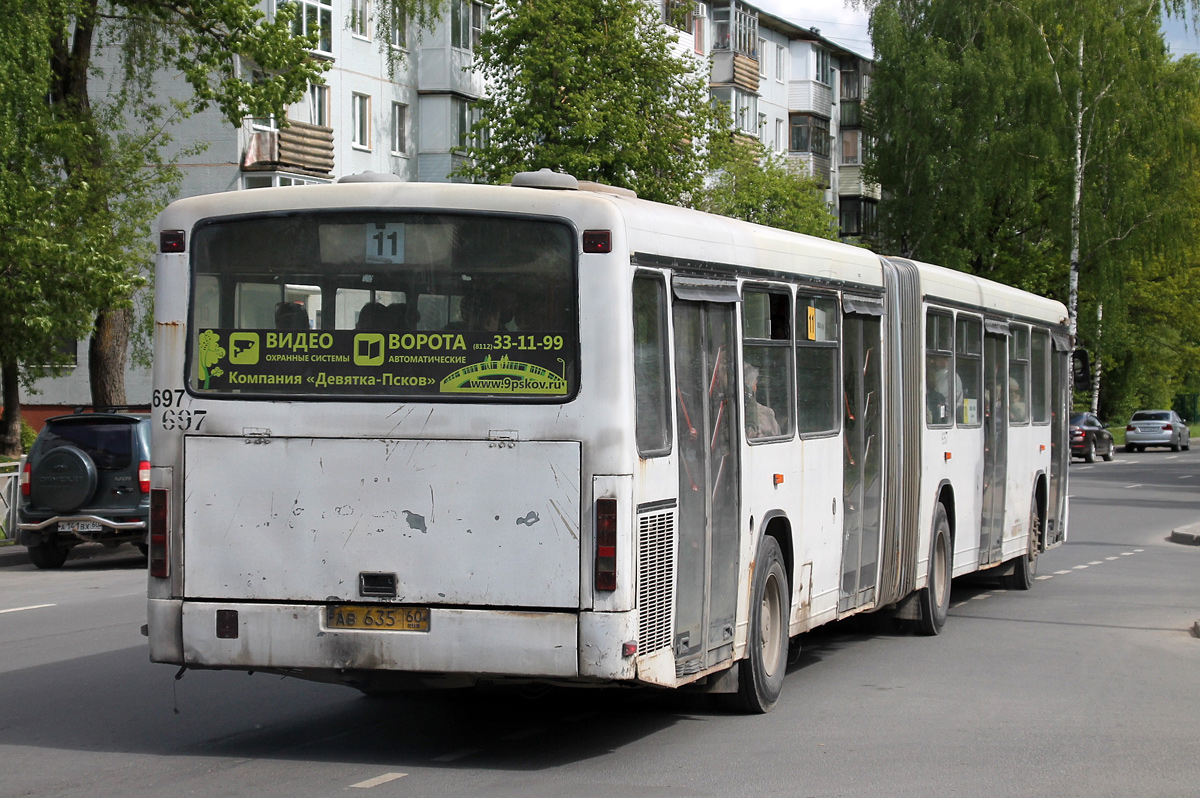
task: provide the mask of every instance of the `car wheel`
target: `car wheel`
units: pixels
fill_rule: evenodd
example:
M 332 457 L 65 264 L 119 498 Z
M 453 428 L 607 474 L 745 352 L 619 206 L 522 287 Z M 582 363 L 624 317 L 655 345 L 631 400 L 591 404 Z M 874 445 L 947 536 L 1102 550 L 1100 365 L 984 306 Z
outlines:
M 1141 452 L 1145 451 L 1146 446 L 1142 445 L 1140 445 L 1136 447 L 1136 451 L 1140 453 Z
M 28 551 L 32 564 L 39 569 L 57 569 L 63 565 L 68 556 L 69 548 L 58 546 L 51 542 L 42 542 L 29 547 Z
M 1170 447 L 1172 452 L 1179 452 L 1181 449 L 1181 445 L 1178 443 L 1172 443 Z
M 1114 459 L 1116 446 L 1114 441 L 1110 439 L 1106 450 L 1102 458 L 1105 462 L 1110 462 Z
M 1137 447 L 1132 444 L 1126 444 L 1124 448 L 1127 453 L 1132 453 L 1136 451 Z
M 1096 448 L 1094 439 L 1089 441 L 1085 450 L 1083 459 L 1087 463 L 1095 463 L 1096 459 Z

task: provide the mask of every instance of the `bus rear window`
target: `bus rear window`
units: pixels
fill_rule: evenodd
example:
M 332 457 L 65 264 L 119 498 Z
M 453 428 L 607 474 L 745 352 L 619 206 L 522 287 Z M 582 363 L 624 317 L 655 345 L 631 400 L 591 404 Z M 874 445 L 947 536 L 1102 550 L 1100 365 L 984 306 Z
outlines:
M 211 395 L 449 399 L 564 400 L 575 392 L 577 340 L 574 233 L 567 225 L 556 222 L 479 215 L 327 212 L 223 220 L 201 225 L 194 233 L 189 384 L 194 392 Z

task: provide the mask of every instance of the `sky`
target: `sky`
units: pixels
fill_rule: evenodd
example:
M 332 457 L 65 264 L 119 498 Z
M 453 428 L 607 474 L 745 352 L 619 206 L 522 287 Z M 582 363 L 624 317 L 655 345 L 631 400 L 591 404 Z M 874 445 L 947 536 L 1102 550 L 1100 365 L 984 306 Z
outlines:
M 817 27 L 823 36 L 855 52 L 868 56 L 872 54 L 866 12 L 860 9 L 856 10 L 840 0 L 750 0 L 751 4 L 771 14 L 805 28 Z M 1185 25 L 1181 20 L 1168 20 L 1164 27 L 1164 33 L 1173 55 L 1200 54 L 1200 38 L 1193 26 Z

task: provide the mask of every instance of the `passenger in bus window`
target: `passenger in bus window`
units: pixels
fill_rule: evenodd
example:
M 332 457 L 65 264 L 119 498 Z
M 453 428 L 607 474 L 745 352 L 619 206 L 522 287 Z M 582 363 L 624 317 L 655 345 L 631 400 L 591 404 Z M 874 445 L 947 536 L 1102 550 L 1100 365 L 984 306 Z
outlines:
M 310 327 L 308 314 L 303 305 L 298 302 L 280 301 L 275 307 L 275 327 L 279 330 L 304 330 Z
M 745 408 L 747 437 L 752 438 L 771 437 L 780 435 L 780 428 L 774 410 L 758 401 L 757 394 L 760 369 L 752 364 L 747 363 L 744 370 L 745 384 Z
M 384 307 L 385 326 L 389 329 L 405 331 L 414 329 L 420 315 L 416 308 L 410 309 L 407 303 L 397 302 Z
M 1027 420 L 1027 407 L 1018 381 L 1014 378 L 1010 378 L 1009 382 L 1010 396 L 1010 405 L 1009 410 L 1010 422 L 1015 423 L 1025 423 Z
M 376 330 L 385 328 L 387 325 L 387 315 L 386 306 L 379 302 L 372 301 L 367 303 L 361 308 L 356 325 L 356 329 L 363 329 Z

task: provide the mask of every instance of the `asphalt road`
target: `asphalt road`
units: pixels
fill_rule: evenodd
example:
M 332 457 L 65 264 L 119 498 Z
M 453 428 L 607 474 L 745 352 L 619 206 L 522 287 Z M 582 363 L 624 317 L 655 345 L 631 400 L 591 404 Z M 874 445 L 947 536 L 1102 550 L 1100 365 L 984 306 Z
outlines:
M 498 689 L 372 700 L 346 688 L 258 674 L 177 671 L 149 663 L 140 627 L 145 621 L 143 561 L 131 547 L 70 559 L 60 572 L 38 572 L 11 552 L 0 553 L 0 796 L 468 796 L 742 796 L 926 796 L 930 795 L 1179 796 L 1200 794 L 1200 641 L 1189 633 L 1200 614 L 1200 547 L 1169 543 L 1170 529 L 1200 521 L 1200 448 L 1184 453 L 1118 453 L 1116 462 L 1072 466 L 1070 541 L 1040 559 L 1038 581 L 1030 592 L 1007 592 L 987 581 L 955 582 L 949 624 L 937 639 L 906 634 L 882 617 L 857 618 L 808 635 L 775 712 L 753 718 L 722 711 L 705 697 L 630 690 L 549 691 L 539 696 Z

